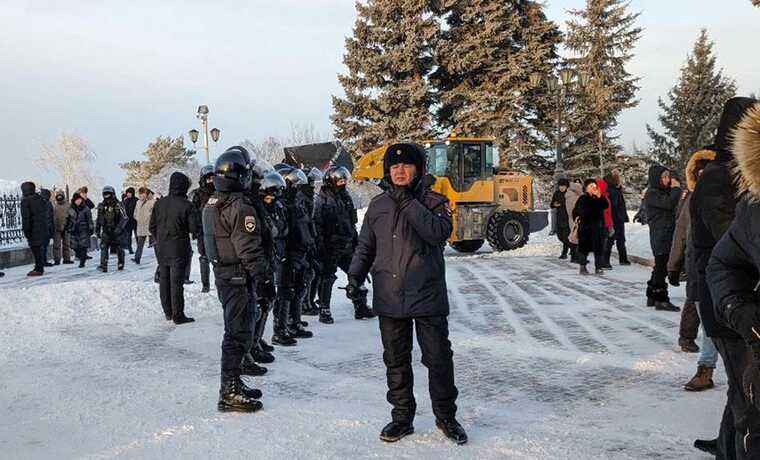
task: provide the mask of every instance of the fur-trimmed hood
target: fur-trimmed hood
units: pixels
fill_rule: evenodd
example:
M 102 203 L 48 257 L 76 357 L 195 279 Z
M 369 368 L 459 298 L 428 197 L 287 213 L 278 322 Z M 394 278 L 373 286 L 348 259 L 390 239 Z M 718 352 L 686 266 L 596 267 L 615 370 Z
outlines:
M 739 194 L 750 192 L 754 201 L 760 201 L 760 102 L 756 102 L 752 107 L 747 110 L 735 130 L 733 150 L 736 163 L 735 170 Z
M 707 149 L 703 149 L 694 153 L 689 160 L 686 166 L 685 172 L 687 187 L 690 192 L 694 192 L 698 178 L 698 167 L 700 162 L 709 162 L 714 160 L 716 156 L 716 152 L 713 150 Z

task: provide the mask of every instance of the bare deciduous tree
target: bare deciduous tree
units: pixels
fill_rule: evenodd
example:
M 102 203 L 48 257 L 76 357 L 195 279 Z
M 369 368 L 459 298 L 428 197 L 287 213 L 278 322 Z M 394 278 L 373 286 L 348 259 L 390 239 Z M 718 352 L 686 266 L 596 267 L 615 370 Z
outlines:
M 52 144 L 41 144 L 39 156 L 34 160 L 34 164 L 44 171 L 55 174 L 58 187 L 64 188 L 68 185 L 71 190 L 84 186 L 95 188 L 100 179 L 92 173 L 93 164 L 97 157 L 88 144 L 84 139 L 74 134 L 63 132 Z

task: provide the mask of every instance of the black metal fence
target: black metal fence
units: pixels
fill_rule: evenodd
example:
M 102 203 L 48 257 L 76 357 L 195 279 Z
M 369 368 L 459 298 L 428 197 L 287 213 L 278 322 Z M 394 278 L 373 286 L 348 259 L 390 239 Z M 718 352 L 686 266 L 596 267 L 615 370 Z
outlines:
M 2 194 L 0 197 L 0 247 L 14 245 L 24 242 L 24 235 L 22 229 L 22 221 L 20 203 L 21 205 L 21 195 Z

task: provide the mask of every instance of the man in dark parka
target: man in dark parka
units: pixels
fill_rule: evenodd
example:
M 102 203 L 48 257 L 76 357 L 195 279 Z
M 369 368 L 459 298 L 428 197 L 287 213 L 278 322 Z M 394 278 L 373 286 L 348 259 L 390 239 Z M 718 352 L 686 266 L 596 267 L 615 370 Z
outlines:
M 22 198 L 20 206 L 22 219 L 22 229 L 35 260 L 35 268 L 26 275 L 31 276 L 39 276 L 43 274 L 45 265 L 43 246 L 49 242 L 50 229 L 49 224 L 49 202 L 35 192 L 36 187 L 33 182 L 24 182 L 21 186 Z
M 415 144 L 396 144 L 388 147 L 384 159 L 385 191 L 372 200 L 366 213 L 354 256 L 349 269 L 349 291 L 358 290 L 371 269 L 373 282 L 373 307 L 378 316 L 384 351 L 383 358 L 387 369 L 388 401 L 393 405 L 392 420 L 381 432 L 381 439 L 392 443 L 413 432 L 413 420 L 416 408 L 413 392 L 413 379 L 411 358 L 413 329 L 422 352 L 422 362 L 428 368 L 430 394 L 437 427 L 448 437 L 460 445 L 467 441 L 467 434 L 455 419 L 457 391 L 454 381 L 453 355 L 448 337 L 448 322 L 449 306 L 446 283 L 443 250 L 452 230 L 452 221 L 447 198 L 430 190 L 434 178 L 425 175 L 425 154 L 423 148 Z
M 737 97 L 731 99 L 725 104 L 714 143 L 716 151 L 716 158 L 707 165 L 691 196 L 691 232 L 696 269 L 698 273 L 699 299 L 698 310 L 707 335 L 712 337 L 726 369 L 728 383 L 727 400 L 717 441 L 718 458 L 760 458 L 757 438 L 751 434 L 758 432 L 748 399 L 742 388 L 742 374 L 748 367 L 752 355 L 756 356 L 752 327 L 756 327 L 752 319 L 756 316 L 757 248 L 753 241 L 746 240 L 749 235 L 757 235 L 757 218 L 756 205 L 748 206 L 745 202 L 736 207 L 739 195 L 732 171 L 734 154 L 740 165 L 750 159 L 757 159 L 756 150 L 747 148 L 732 148 L 733 133 L 745 113 L 757 102 L 753 99 Z M 746 164 L 741 169 L 742 188 L 756 192 L 756 188 L 748 186 L 748 181 L 756 182 L 756 176 L 750 174 L 755 169 Z M 749 451 L 744 450 L 745 436 L 749 430 L 751 435 L 747 438 Z M 737 135 L 748 135 L 745 129 L 740 129 Z M 748 288 L 747 282 L 752 282 L 752 287 Z

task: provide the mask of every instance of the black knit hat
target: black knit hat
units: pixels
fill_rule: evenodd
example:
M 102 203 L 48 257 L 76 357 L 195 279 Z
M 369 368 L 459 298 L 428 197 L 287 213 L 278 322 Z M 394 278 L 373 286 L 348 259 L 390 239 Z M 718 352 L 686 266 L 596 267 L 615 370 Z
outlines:
M 568 179 L 566 178 L 560 178 L 558 181 L 558 186 L 564 186 L 569 187 L 570 183 Z

